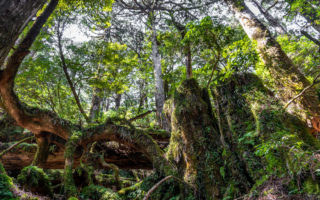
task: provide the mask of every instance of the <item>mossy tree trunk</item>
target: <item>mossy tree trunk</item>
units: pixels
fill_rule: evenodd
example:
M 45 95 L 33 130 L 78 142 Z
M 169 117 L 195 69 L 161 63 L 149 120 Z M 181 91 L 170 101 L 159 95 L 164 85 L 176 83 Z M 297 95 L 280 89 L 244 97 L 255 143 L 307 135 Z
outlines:
M 175 93 L 173 100 L 166 103 L 166 112 L 171 118 L 172 131 L 169 148 L 167 155 L 168 159 L 176 164 L 178 168 L 178 176 L 186 182 L 197 189 L 196 195 L 197 199 L 217 199 L 221 198 L 221 191 L 223 178 L 220 174 L 219 170 L 222 165 L 221 154 L 221 149 L 218 132 L 215 127 L 212 121 L 216 121 L 212 118 L 212 114 L 208 112 L 211 108 L 210 102 L 205 101 L 206 92 L 203 92 L 194 79 L 188 79 L 181 84 Z
M 254 15 L 249 8 L 245 5 L 243 0 L 224 0 L 234 12 L 236 17 L 251 40 L 257 43 L 257 49 L 262 59 L 269 70 L 276 84 L 278 94 L 283 103 L 286 103 L 299 93 L 302 90 L 310 84 L 308 80 L 305 77 L 292 62 L 282 49 L 278 42 L 273 38 L 269 31 Z M 306 92 L 290 106 L 290 112 L 297 114 L 303 119 L 306 119 L 310 116 L 320 116 L 320 111 L 319 102 L 315 90 L 312 88 Z
M 298 177 L 302 169 L 306 171 L 304 178 L 310 176 L 311 169 L 308 169 L 308 164 L 304 169 L 302 162 L 300 168 L 292 165 L 297 164 L 295 153 L 292 153 L 293 149 L 300 153 L 305 153 L 305 160 L 310 160 L 307 156 L 309 151 L 313 154 L 316 149 L 319 149 L 320 142 L 306 131 L 306 124 L 297 117 L 284 111 L 273 93 L 265 87 L 262 82 L 256 75 L 244 73 L 245 74 L 236 74 L 227 79 L 224 83 L 214 89 L 213 93 L 216 104 L 215 109 L 218 120 L 221 133 L 221 139 L 225 149 L 222 159 L 226 161 L 226 180 L 231 190 L 227 188 L 225 193 L 234 198 L 241 196 L 248 193 L 247 189 L 257 185 L 260 181 L 265 181 L 273 176 L 280 177 Z M 293 185 L 298 181 L 293 178 Z M 304 149 L 299 149 L 301 144 Z M 289 182 L 283 182 L 284 186 Z M 262 151 L 266 151 L 263 153 L 258 153 Z
M 81 134 L 78 132 L 74 132 L 70 138 L 69 139 L 66 145 L 66 148 L 64 156 L 65 156 L 64 181 L 64 193 L 67 198 L 69 197 L 76 196 L 77 196 L 77 190 L 73 177 L 73 169 L 74 157 L 75 151 L 78 145 L 78 142 L 80 138 Z
M 34 157 L 34 159 L 32 163 L 32 165 L 39 166 L 39 167 L 43 167 L 47 160 L 49 155 L 50 145 L 50 140 L 49 142 L 50 136 L 51 135 L 47 133 L 43 133 L 39 135 L 38 134 L 36 138 L 37 146 L 37 151 Z
M 248 115 L 235 116 L 238 112 L 231 102 L 233 99 L 244 104 L 240 105 L 243 109 L 249 109 L 245 106 L 245 102 L 241 102 L 241 98 L 234 97 L 230 91 L 234 91 L 234 87 L 229 84 L 224 87 L 227 87 L 227 92 L 222 91 L 218 89 L 211 89 L 212 94 L 214 95 L 215 103 L 215 110 L 219 127 L 220 133 L 220 140 L 222 144 L 224 151 L 223 156 L 223 160 L 228 161 L 224 163 L 225 178 L 228 182 L 229 188 L 233 187 L 236 188 L 233 194 L 228 194 L 235 197 L 241 194 L 248 193 L 254 183 L 248 171 L 246 160 L 243 159 L 241 155 L 244 153 L 240 146 L 238 141 L 240 132 L 232 124 L 236 123 L 238 127 L 247 120 L 254 120 L 252 116 Z M 232 87 L 230 88 L 228 86 Z

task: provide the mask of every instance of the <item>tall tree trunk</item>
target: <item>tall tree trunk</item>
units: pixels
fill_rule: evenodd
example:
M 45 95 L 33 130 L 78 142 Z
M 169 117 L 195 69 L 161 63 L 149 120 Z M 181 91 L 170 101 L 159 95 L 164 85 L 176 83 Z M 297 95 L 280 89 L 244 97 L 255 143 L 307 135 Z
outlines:
M 305 77 L 292 62 L 282 49 L 278 42 L 272 37 L 269 31 L 254 15 L 244 3 L 242 0 L 224 0 L 231 8 L 234 12 L 236 17 L 239 21 L 250 39 L 257 42 L 257 49 L 260 55 L 275 81 L 278 91 L 279 97 L 285 104 L 296 95 L 304 88 L 310 84 Z M 319 100 L 318 100 L 314 89 L 311 89 L 304 93 L 300 99 L 296 100 L 295 105 L 292 105 L 289 111 L 297 114 L 304 119 L 308 118 L 308 112 L 313 116 L 320 116 Z
M 25 1 L 17 0 L 0 0 L 0 69 L 3 65 L 5 60 L 8 55 L 10 50 L 13 46 L 21 33 L 27 24 L 37 12 L 44 4 L 47 0 L 23 0 Z
M 144 91 L 145 87 L 145 80 L 142 80 L 139 84 L 139 102 L 138 113 L 140 113 L 144 105 L 145 101 L 145 99 L 147 96 L 146 92 Z
M 192 77 L 192 56 L 190 43 L 187 43 L 183 49 L 185 57 L 186 71 L 186 75 L 187 79 L 193 78 Z M 184 39 L 185 36 L 187 31 L 186 28 L 186 26 L 181 24 L 177 22 L 173 16 L 172 14 L 171 16 L 171 20 L 173 24 L 180 33 L 181 34 L 181 38 Z
M 92 99 L 92 101 L 90 111 L 89 118 L 91 122 L 93 122 L 98 118 L 101 108 L 102 99 L 99 95 L 99 94 L 101 91 L 101 89 L 99 88 L 94 88 Z
M 110 98 L 107 98 L 105 101 L 105 109 L 103 109 L 107 112 L 109 110 L 110 104 Z
M 118 110 L 119 110 L 120 107 L 122 94 L 116 94 L 115 103 L 115 109 Z
M 192 78 L 192 64 L 191 49 L 190 44 L 187 44 L 186 48 L 185 46 L 185 57 L 186 61 L 185 59 L 186 65 L 186 74 L 188 79 Z
M 282 26 L 278 20 L 278 19 L 275 18 L 258 3 L 257 0 L 251 0 L 256 7 L 257 7 L 261 14 L 263 14 L 263 16 L 267 19 L 271 26 L 275 28 L 276 32 L 277 32 L 281 35 L 283 34 L 287 34 L 287 33 L 286 29 Z
M 154 68 L 155 84 L 156 88 L 155 95 L 156 107 L 158 120 L 161 127 L 162 128 L 168 131 L 170 130 L 170 127 L 168 121 L 165 116 L 163 112 L 163 107 L 165 102 L 165 98 L 164 83 L 162 76 L 161 59 L 161 57 L 159 53 L 157 39 L 157 34 L 156 30 L 155 17 L 153 12 L 152 11 L 149 15 L 152 29 L 152 57 Z

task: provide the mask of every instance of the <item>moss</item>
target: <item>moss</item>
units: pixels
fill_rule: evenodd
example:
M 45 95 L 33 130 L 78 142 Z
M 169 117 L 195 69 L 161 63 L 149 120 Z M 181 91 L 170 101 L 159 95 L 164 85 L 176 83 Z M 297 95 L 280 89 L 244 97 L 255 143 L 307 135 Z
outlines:
M 27 190 L 40 195 L 46 195 L 50 196 L 52 195 L 51 184 L 50 184 L 48 176 L 46 175 L 42 169 L 35 166 L 30 166 L 23 168 L 23 169 L 17 178 L 18 183 L 23 187 L 23 189 Z
M 6 172 L 1 163 L 0 164 L 0 199 L 6 200 L 13 199 L 14 199 L 14 196 L 11 190 L 13 186 L 13 184 L 12 180 L 6 173 Z
M 129 187 L 123 188 L 120 190 L 118 192 L 119 195 L 125 195 L 131 192 L 135 191 L 141 187 L 142 182 L 143 181 L 139 182 Z
M 69 197 L 72 196 L 77 196 L 77 189 L 74 182 L 72 168 L 71 166 L 67 166 L 65 167 L 64 178 L 64 190 L 65 196 Z
M 221 175 L 219 171 L 221 164 L 221 149 L 219 143 L 219 135 L 217 131 L 216 120 L 213 118 L 210 101 L 208 97 L 208 93 L 200 88 L 196 80 L 192 79 L 189 79 L 182 82 L 175 92 L 172 103 L 171 105 L 167 105 L 166 112 L 170 112 L 172 128 L 170 142 L 167 153 L 167 158 L 178 166 L 178 176 L 186 182 L 197 188 L 198 192 L 199 198 L 205 198 L 209 199 L 214 197 L 217 198 L 223 187 Z
M 28 152 L 32 153 L 36 152 L 37 146 L 37 144 L 22 143 L 18 145 L 18 148 L 26 152 Z
M 232 199 L 245 193 L 241 188 L 245 181 L 237 181 L 241 178 L 234 179 L 237 175 L 235 169 L 245 169 L 252 180 L 254 184 L 251 190 L 251 194 L 256 188 L 261 189 L 259 186 L 269 177 L 276 175 L 278 177 L 290 177 L 298 188 L 296 183 L 304 177 L 300 173 L 314 171 L 309 168 L 313 153 L 315 149 L 319 149 L 319 142 L 307 132 L 305 123 L 296 116 L 290 114 L 284 111 L 281 104 L 270 90 L 264 87 L 260 79 L 256 76 L 252 74 L 235 74 L 225 83 L 218 87 L 214 93 L 216 97 L 216 110 L 222 125 L 220 125 L 225 142 L 228 144 L 224 151 L 224 159 L 228 164 L 224 166 L 226 173 L 226 179 L 233 187 L 227 189 L 228 197 Z M 240 157 L 240 162 L 234 162 L 232 158 L 236 158 Z M 230 168 L 232 176 L 228 176 Z M 237 193 L 234 197 L 233 191 Z M 244 166 L 239 165 L 243 162 Z
M 108 191 L 105 191 L 100 199 L 101 200 L 119 200 L 121 199 L 118 194 L 110 190 L 106 190 Z
M 75 197 L 72 197 L 68 198 L 68 200 L 77 200 L 79 199 Z
M 79 140 L 83 137 L 82 132 L 78 131 L 73 131 L 72 134 L 68 140 L 66 144 L 66 147 L 64 155 L 65 159 L 65 164 L 64 183 L 64 192 L 66 197 L 77 196 L 77 190 L 73 177 L 73 170 L 72 172 L 73 164 L 73 156 L 76 149 L 78 145 Z
M 80 196 L 84 199 L 99 200 L 120 200 L 120 199 L 117 193 L 116 193 L 111 190 L 101 186 L 95 185 L 90 185 L 82 189 Z

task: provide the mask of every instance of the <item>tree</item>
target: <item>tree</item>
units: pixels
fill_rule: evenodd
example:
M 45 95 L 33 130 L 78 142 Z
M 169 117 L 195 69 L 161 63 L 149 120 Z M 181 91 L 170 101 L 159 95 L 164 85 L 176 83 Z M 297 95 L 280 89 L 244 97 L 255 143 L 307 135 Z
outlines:
M 18 38 L 20 34 L 29 22 L 36 14 L 41 7 L 43 6 L 46 1 L 44 0 L 38 0 L 34 1 L 30 0 L 26 1 L 20 1 L 16 0 L 12 1 L 0 0 L 0 17 L 1 21 L 0 32 L 0 66 L 3 66 L 5 60 L 11 49 Z
M 133 11 L 137 11 L 137 10 L 147 16 L 150 30 L 151 30 L 152 52 L 152 57 L 154 69 L 155 85 L 156 87 L 155 92 L 155 96 L 157 115 L 159 123 L 162 128 L 166 130 L 170 130 L 170 125 L 163 112 L 163 108 L 165 101 L 165 97 L 164 84 L 162 72 L 161 61 L 161 56 L 159 52 L 157 36 L 156 21 L 157 20 L 156 15 L 159 8 L 157 7 L 162 7 L 161 3 L 157 1 L 151 1 L 147 3 L 143 2 L 139 2 L 135 1 L 134 3 L 127 3 L 123 1 L 118 1 L 119 4 L 125 8 L 133 10 Z
M 273 77 L 278 89 L 278 91 L 281 95 L 281 100 L 285 103 L 294 97 L 301 90 L 311 84 L 292 62 L 290 58 L 284 53 L 279 44 L 271 35 L 268 29 L 260 22 L 243 2 L 242 0 L 224 0 L 234 12 L 236 17 L 251 40 L 257 42 L 257 49 L 262 59 Z M 308 112 L 314 117 L 320 115 L 319 101 L 314 90 L 312 88 L 299 99 L 295 103 L 296 108 L 291 111 L 298 113 L 304 119 L 308 118 Z
M 276 40 L 241 1 L 226 0 L 233 8 L 253 42 L 237 24 L 221 19 L 227 17 L 206 16 L 199 18 L 205 5 L 212 5 L 205 1 L 118 1 L 131 11 L 117 6 L 114 14 L 110 13 L 109 1 L 64 1 L 52 0 L 32 25 L 25 30 L 1 72 L 0 81 L 1 108 L 0 119 L 0 159 L 8 170 L 20 168 L 31 163 L 39 167 L 64 169 L 63 175 L 53 176 L 54 190 L 61 195 L 92 199 L 143 199 L 235 199 L 247 196 L 254 199 L 265 198 L 313 198 L 312 194 L 319 194 L 319 152 L 320 144 L 315 131 L 320 130 L 318 121 L 314 121 L 314 129 L 310 129 L 303 120 L 311 109 L 308 99 L 313 91 L 295 105 L 303 106 L 302 113 L 288 112 L 283 107 L 284 101 L 292 102 L 318 83 L 319 73 L 310 86 L 305 77 L 311 70 L 313 75 L 319 62 L 315 53 L 316 46 L 304 37 L 299 39 L 281 34 Z M 154 71 L 154 61 L 152 57 L 156 53 L 162 75 L 164 95 L 167 100 L 162 109 L 172 128 L 171 134 L 157 126 L 153 108 L 155 103 L 153 90 L 156 85 Z M 77 43 L 66 36 L 68 22 L 83 26 L 89 33 L 90 40 Z M 120 169 L 153 169 L 153 174 L 145 178 L 145 172 L 124 180 Z M 0 162 L 0 187 L 10 191 L 11 179 L 6 174 Z M 277 79 L 273 84 L 259 78 L 256 74 L 269 73 Z M 192 56 L 192 77 L 185 80 L 189 66 L 185 62 L 185 56 Z M 109 168 L 113 170 L 112 178 L 104 172 Z M 21 172 L 38 168 L 32 165 Z M 265 65 L 259 60 L 258 53 L 264 59 Z M 57 5 L 59 11 L 51 15 Z M 89 123 L 82 123 L 85 115 Z M 109 112 L 104 112 L 103 107 L 107 107 Z M 0 190 L 0 199 L 4 194 Z M 138 21 L 147 22 L 141 25 Z M 282 97 L 279 92 L 286 93 Z M 62 15 L 65 10 L 68 14 Z
M 64 179 L 66 196 L 73 196 L 76 192 L 72 175 L 72 169 L 74 161 L 73 156 L 77 146 L 80 145 L 84 147 L 89 143 L 104 138 L 106 139 L 115 136 L 113 130 L 119 130 L 119 135 L 111 140 L 118 140 L 128 144 L 125 138 L 125 141 L 123 136 L 127 135 L 130 138 L 135 137 L 127 141 L 136 141 L 131 145 L 135 146 L 139 143 L 145 147 L 140 148 L 145 152 L 150 152 L 149 156 L 153 163 L 162 166 L 168 166 L 162 156 L 162 151 L 149 136 L 142 132 L 137 131 L 135 136 L 130 133 L 133 131 L 127 128 L 114 129 L 114 125 L 112 121 L 107 121 L 103 126 L 102 132 L 95 132 L 92 128 L 87 130 L 87 133 L 82 135 L 81 128 L 80 129 L 69 122 L 60 118 L 53 113 L 45 110 L 33 109 L 22 104 L 17 97 L 13 90 L 14 86 L 14 80 L 20 65 L 22 61 L 28 53 L 28 50 L 39 33 L 42 27 L 56 7 L 58 3 L 58 0 L 52 0 L 42 15 L 39 16 L 34 24 L 15 51 L 9 58 L 5 70 L 2 70 L 0 82 L 1 84 L 0 93 L 4 102 L 4 105 L 9 114 L 13 117 L 18 125 L 26 128 L 35 134 L 38 144 L 38 152 L 36 156 L 42 159 L 34 159 L 42 162 L 36 164 L 41 164 L 46 161 L 48 154 L 48 146 L 47 144 L 51 134 L 57 135 L 60 138 L 67 141 L 65 149 L 65 175 Z M 96 126 L 97 130 L 99 130 L 101 126 Z M 91 135 L 92 133 L 96 133 L 96 136 Z M 141 137 L 147 137 L 144 139 Z

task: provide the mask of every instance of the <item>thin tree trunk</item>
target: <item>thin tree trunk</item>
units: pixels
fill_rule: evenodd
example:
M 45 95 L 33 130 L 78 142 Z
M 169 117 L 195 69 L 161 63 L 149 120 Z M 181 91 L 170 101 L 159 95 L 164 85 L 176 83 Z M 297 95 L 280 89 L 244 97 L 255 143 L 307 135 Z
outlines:
M 21 33 L 27 24 L 37 12 L 44 4 L 47 0 L 23 0 L 25 1 L 17 0 L 0 0 L 0 69 L 3 65 L 5 60 L 8 55 L 10 50 L 13 46 Z
M 94 90 L 92 100 L 90 112 L 89 117 L 90 121 L 92 122 L 96 119 L 98 118 L 101 108 L 102 99 L 99 95 L 99 94 L 101 90 L 102 89 L 96 88 L 94 88 Z
M 192 64 L 191 49 L 190 44 L 187 44 L 187 47 L 185 49 L 186 65 L 186 74 L 188 79 L 192 78 Z
M 278 32 L 280 35 L 287 34 L 287 32 L 285 28 L 280 24 L 279 20 L 275 18 L 271 15 L 270 15 L 268 11 L 264 10 L 264 8 L 255 0 L 251 0 L 258 9 L 268 21 L 272 27 L 274 27 L 277 33 Z
M 110 104 L 110 99 L 108 99 L 110 98 L 106 99 L 105 111 L 107 112 L 109 110 Z
M 224 0 L 231 8 L 234 12 L 236 17 L 239 21 L 250 39 L 257 42 L 257 49 L 260 55 L 275 81 L 278 90 L 279 98 L 285 103 L 298 94 L 303 88 L 307 87 L 310 83 L 292 62 L 282 49 L 278 42 L 273 38 L 267 28 L 260 22 L 243 2 L 242 0 Z M 319 101 L 317 98 L 315 90 L 313 89 L 306 92 L 303 96 L 295 105 L 291 107 L 290 112 L 294 112 L 304 119 L 308 118 L 308 111 L 312 116 L 316 116 L 320 115 Z
M 62 40 L 62 33 L 60 30 L 60 23 L 59 21 L 57 34 L 58 36 L 58 45 L 60 58 L 61 60 L 61 64 L 65 75 L 68 83 L 73 95 L 79 110 L 85 119 L 87 123 L 90 123 L 90 120 L 83 108 L 81 104 L 80 99 L 77 93 L 73 83 L 72 82 L 70 75 L 69 75 L 63 52 L 61 40 Z
M 155 84 L 156 88 L 155 95 L 156 107 L 158 120 L 161 127 L 162 128 L 168 131 L 170 130 L 170 127 L 168 122 L 163 112 L 163 107 L 165 102 L 165 98 L 164 83 L 162 76 L 161 59 L 161 57 L 159 53 L 157 41 L 157 36 L 155 20 L 154 14 L 152 11 L 149 16 L 150 18 L 152 30 L 152 57 L 154 68 Z
M 192 58 L 191 47 L 189 43 L 185 45 L 184 50 L 185 59 L 186 69 L 186 75 L 187 79 L 193 78 L 192 77 Z M 179 32 L 180 32 L 182 40 L 185 36 L 187 31 L 186 30 L 186 26 L 183 25 L 179 23 L 174 19 L 173 15 L 171 15 L 171 20 L 174 25 Z
M 122 94 L 116 94 L 115 103 L 115 109 L 118 110 L 119 110 L 120 107 Z
M 144 80 L 140 82 L 139 87 L 139 102 L 138 113 L 140 113 L 142 108 L 143 108 L 143 107 L 145 100 L 146 96 L 146 92 L 144 91 L 145 85 L 145 80 Z

